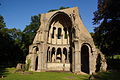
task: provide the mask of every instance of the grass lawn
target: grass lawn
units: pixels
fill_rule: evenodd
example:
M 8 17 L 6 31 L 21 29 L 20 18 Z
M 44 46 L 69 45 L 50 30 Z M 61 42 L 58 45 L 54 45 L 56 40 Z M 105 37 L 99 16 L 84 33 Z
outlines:
M 12 73 L 14 72 L 14 68 L 7 68 L 5 73 L 3 74 L 7 77 L 3 78 L 0 78 L 0 80 L 88 80 L 89 75 L 76 75 L 72 73 L 62 72 L 33 72 L 32 74 L 28 74 L 16 73 Z
M 62 72 L 34 72 L 31 74 L 26 74 L 18 73 L 14 73 L 15 69 L 13 68 L 5 68 L 4 73 L 1 74 L 7 77 L 1 78 L 0 79 L 1 80 L 88 80 L 88 79 L 90 75 L 76 75 L 72 73 Z M 91 80 L 120 80 L 120 72 L 102 72 L 98 73 L 98 74 L 94 76 L 95 77 L 94 79 Z M 96 78 L 95 76 L 97 76 Z

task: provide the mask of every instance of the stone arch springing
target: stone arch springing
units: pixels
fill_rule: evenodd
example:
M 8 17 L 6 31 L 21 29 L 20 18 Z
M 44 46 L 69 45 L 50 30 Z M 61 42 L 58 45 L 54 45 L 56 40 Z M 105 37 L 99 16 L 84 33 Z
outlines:
M 100 71 L 101 63 L 101 55 L 99 53 L 96 60 L 96 68 L 95 72 L 99 72 Z
M 33 46 L 32 53 L 34 54 L 38 53 L 36 52 L 40 50 L 39 49 L 37 46 Z
M 90 66 L 89 59 L 90 55 L 89 57 L 90 51 L 90 46 L 87 44 L 83 44 L 81 48 L 81 71 L 89 74 L 90 72 Z

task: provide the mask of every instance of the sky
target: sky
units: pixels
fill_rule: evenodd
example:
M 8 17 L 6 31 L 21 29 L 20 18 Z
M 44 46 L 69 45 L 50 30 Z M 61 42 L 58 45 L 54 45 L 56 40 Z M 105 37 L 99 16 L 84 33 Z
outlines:
M 79 7 L 79 12 L 82 18 L 84 24 L 88 30 L 89 32 L 93 32 L 94 26 L 92 23 L 94 21 L 92 20 L 94 16 L 93 17 L 93 12 L 97 10 L 97 0 L 0 0 L 0 16 L 1 14 L 4 18 L 4 20 L 8 28 L 15 28 L 19 29 L 24 30 L 25 26 L 30 24 L 31 20 L 31 16 L 38 15 L 38 14 L 47 13 L 49 10 L 54 9 L 59 9 L 61 6 L 66 7 Z

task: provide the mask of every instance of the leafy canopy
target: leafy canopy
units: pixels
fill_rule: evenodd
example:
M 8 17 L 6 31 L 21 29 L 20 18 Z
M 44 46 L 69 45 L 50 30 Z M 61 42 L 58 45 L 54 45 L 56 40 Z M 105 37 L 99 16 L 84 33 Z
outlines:
M 109 55 L 120 54 L 120 46 L 119 48 L 120 42 L 120 36 L 117 34 L 120 34 L 120 9 L 119 4 L 120 6 L 120 0 L 98 0 L 98 10 L 94 12 L 93 24 L 94 24 L 99 26 L 95 28 L 94 31 L 95 32 L 93 37 L 96 45 L 97 45 L 97 47 L 101 49 L 101 51 L 107 55 Z

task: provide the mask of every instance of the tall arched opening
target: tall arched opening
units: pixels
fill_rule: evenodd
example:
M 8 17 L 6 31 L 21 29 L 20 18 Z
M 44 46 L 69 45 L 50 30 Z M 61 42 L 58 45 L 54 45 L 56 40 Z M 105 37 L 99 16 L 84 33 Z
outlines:
M 38 68 L 38 55 L 36 58 L 35 69 L 36 71 Z
M 89 74 L 89 49 L 88 45 L 82 45 L 81 50 L 81 71 Z
M 51 61 L 54 62 L 55 62 L 55 48 L 53 46 L 51 56 Z
M 63 48 L 63 54 L 62 59 L 63 57 L 63 62 L 68 62 L 68 56 L 67 49 L 65 48 Z
M 46 27 L 46 30 L 48 30 L 48 34 L 47 41 L 49 47 L 50 45 L 51 60 L 49 60 L 49 53 L 47 57 L 48 59 L 46 60 L 50 62 L 47 63 L 47 68 L 50 70 L 57 70 L 70 71 L 72 64 L 72 38 L 73 30 L 72 32 L 73 27 L 71 19 L 71 17 L 67 14 L 63 12 L 55 12 L 57 13 L 53 14 L 49 20 L 49 21 Z M 69 49 L 70 46 L 70 51 Z
M 61 48 L 58 48 L 57 51 L 56 58 L 56 62 L 59 62 L 59 64 L 62 60 L 62 55 Z

